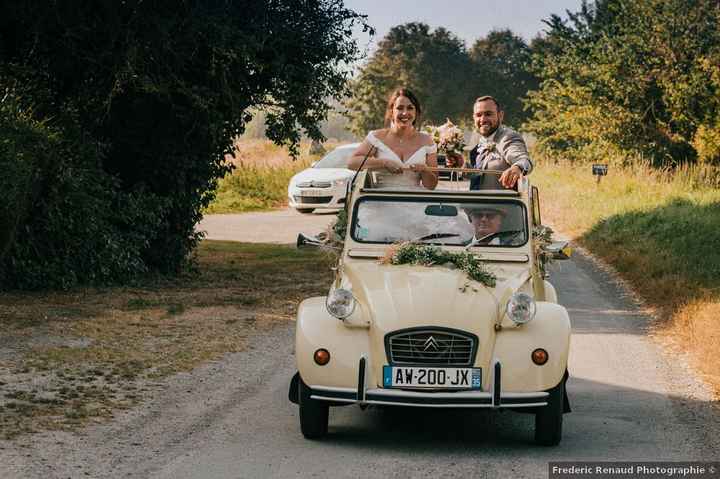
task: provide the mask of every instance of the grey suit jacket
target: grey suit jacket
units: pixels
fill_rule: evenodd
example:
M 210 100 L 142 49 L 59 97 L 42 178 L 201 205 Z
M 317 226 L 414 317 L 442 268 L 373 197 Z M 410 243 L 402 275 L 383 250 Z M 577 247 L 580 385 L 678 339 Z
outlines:
M 521 135 L 511 128 L 501 125 L 488 139 L 479 138 L 480 142 L 470 151 L 470 165 L 474 168 L 497 170 L 504 170 L 513 165 L 519 166 L 526 176 L 533 170 L 533 165 L 530 159 L 525 142 Z M 470 189 L 502 188 L 494 175 L 472 175 Z

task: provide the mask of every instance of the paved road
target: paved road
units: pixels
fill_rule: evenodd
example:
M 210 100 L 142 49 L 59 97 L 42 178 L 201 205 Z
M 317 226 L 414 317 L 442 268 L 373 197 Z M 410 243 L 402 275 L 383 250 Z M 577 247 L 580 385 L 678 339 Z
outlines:
M 645 335 L 649 320 L 612 280 L 586 257 L 578 254 L 573 260 L 557 264 L 552 279 L 560 293 L 559 301 L 568 307 L 574 325 L 568 386 L 573 412 L 565 417 L 563 442 L 556 448 L 543 448 L 533 445 L 533 417 L 510 412 L 377 409 L 362 411 L 354 406 L 331 409 L 329 438 L 320 442 L 304 440 L 300 434 L 296 406 L 287 401 L 287 383 L 294 370 L 293 347 L 293 324 L 278 322 L 263 328 L 248 320 L 247 327 L 254 331 L 251 349 L 174 379 L 142 409 L 125 415 L 112 424 L 92 428 L 81 436 L 40 436 L 12 456 L 12 466 L 2 477 L 59 477 L 204 478 L 325 478 L 449 477 L 468 478 L 547 478 L 548 460 L 718 460 L 720 416 L 707 391 L 677 357 L 662 349 Z M 288 212 L 278 212 L 235 218 L 208 218 L 205 223 L 211 238 L 227 238 L 230 230 L 240 231 L 234 238 L 250 242 L 256 233 L 240 225 L 253 224 L 258 229 L 267 228 Z M 318 225 L 327 219 L 313 216 L 301 219 Z M 291 242 L 297 232 L 294 225 L 286 238 Z M 286 242 L 280 235 L 272 241 Z
M 207 215 L 198 226 L 198 230 L 206 232 L 206 239 L 237 241 L 273 243 L 295 243 L 299 232 L 314 235 L 325 230 L 330 223 L 335 217 L 335 212 L 315 212 L 311 214 L 302 214 L 290 208 L 287 209 L 267 212 L 237 214 Z

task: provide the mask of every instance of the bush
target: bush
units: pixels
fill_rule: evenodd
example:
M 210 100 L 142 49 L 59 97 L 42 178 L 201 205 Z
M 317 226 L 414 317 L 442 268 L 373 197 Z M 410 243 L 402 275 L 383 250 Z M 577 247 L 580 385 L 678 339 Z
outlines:
M 694 136 L 693 145 L 698 154 L 698 159 L 700 163 L 720 165 L 720 124 L 713 128 L 705 125 L 700 125 Z
M 242 166 L 235 169 L 233 173 L 220 180 L 216 198 L 207 209 L 206 213 L 227 213 L 269 209 L 286 203 L 288 184 L 293 175 L 310 166 L 310 160 L 305 159 L 284 165 L 267 167 L 254 165 Z
M 45 123 L 33 120 L 14 98 L 8 97 L 0 105 L 0 169 L 7 173 L 0 177 L 0 223 L 3 232 L 0 262 L 0 288 L 67 288 L 78 283 L 101 284 L 127 281 L 149 271 L 143 255 L 163 208 L 158 199 L 141 192 L 119 192 L 118 183 L 99 168 L 96 159 L 97 152 L 68 139 L 73 136 L 67 131 L 62 134 Z

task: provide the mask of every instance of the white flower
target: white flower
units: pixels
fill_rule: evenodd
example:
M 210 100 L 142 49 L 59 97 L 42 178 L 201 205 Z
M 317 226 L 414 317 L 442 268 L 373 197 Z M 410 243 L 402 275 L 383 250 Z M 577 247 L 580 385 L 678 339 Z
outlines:
M 432 136 L 438 147 L 438 151 L 442 153 L 449 154 L 461 155 L 464 147 L 464 135 L 463 131 L 448 119 L 445 124 L 438 127 L 431 126 L 426 128 L 426 129 Z

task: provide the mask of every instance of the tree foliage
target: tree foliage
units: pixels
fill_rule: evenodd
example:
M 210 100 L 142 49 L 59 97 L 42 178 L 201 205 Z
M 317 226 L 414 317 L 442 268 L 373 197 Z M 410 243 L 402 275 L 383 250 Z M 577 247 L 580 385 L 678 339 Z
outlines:
M 9 151 L 3 160 L 46 180 L 40 194 L 21 197 L 19 210 L 33 213 L 9 218 L 14 230 L 39 234 L 49 224 L 71 220 L 86 224 L 76 234 L 92 234 L 91 224 L 102 224 L 110 238 L 133 237 L 139 242 L 127 254 L 136 254 L 134 272 L 175 272 L 183 266 L 200 236 L 194 230 L 202 209 L 211 200 L 216 181 L 228 171 L 223 155 L 231 151 L 232 139 L 243 131 L 252 106 L 266 111 L 267 136 L 295 148 L 302 129 L 311 137 L 321 137 L 317 124 L 327 116 L 326 99 L 343 95 L 348 73 L 345 65 L 357 60 L 360 52 L 351 36 L 354 25 L 365 25 L 364 18 L 349 10 L 339 0 L 193 0 L 146 2 L 138 0 L 81 3 L 32 0 L 7 0 L 0 8 L 0 87 L 17 106 L 14 124 L 30 130 L 43 128 L 63 146 L 47 147 L 46 158 L 62 151 L 64 161 L 52 167 L 41 161 L 28 165 L 35 153 L 25 141 L 12 143 L 25 152 Z M 31 247 L 34 257 L 22 249 L 14 232 L 3 237 L 1 262 L 7 286 L 18 286 L 24 273 L 57 252 L 66 252 L 67 245 L 48 235 Z M 67 201 L 71 191 L 47 194 L 61 171 L 79 188 L 97 185 L 84 191 L 84 215 L 74 218 L 80 205 Z M 64 284 L 98 278 L 80 259 L 65 272 L 48 272 L 68 276 Z M 99 255 L 91 238 L 77 237 L 77 244 L 87 243 L 86 256 Z M 110 208 L 117 220 L 106 222 L 98 208 Z M 152 222 L 135 223 L 137 205 Z M 44 198 L 45 208 L 37 210 L 36 197 Z
M 549 32 L 534 52 L 534 69 L 542 81 L 541 87 L 530 95 L 529 104 L 535 116 L 525 126 L 538 135 L 541 146 L 550 153 L 570 157 L 604 158 L 611 154 L 633 153 L 651 158 L 658 165 L 697 160 L 718 163 L 719 88 L 718 73 L 720 54 L 720 6 L 713 0 L 651 0 L 640 2 L 625 0 L 601 0 L 591 4 L 584 2 L 580 11 L 572 14 L 566 22 L 555 15 L 548 20 Z
M 488 33 L 486 37 L 478 39 L 473 45 L 469 52 L 475 72 L 475 78 L 484 79 L 486 94 L 492 95 L 500 102 L 505 113 L 506 123 L 513 125 L 520 125 L 526 118 L 523 103 L 528 91 L 536 89 L 538 85 L 537 79 L 529 70 L 531 59 L 531 50 L 524 40 L 507 29 L 503 30 L 494 30 Z
M 521 39 L 508 31 L 490 32 L 486 38 L 480 39 L 469 52 L 462 41 L 446 29 L 440 28 L 431 31 L 428 25 L 421 23 L 409 23 L 393 27 L 379 43 L 377 50 L 362 68 L 352 86 L 352 97 L 348 104 L 352 130 L 359 136 L 364 136 L 367 131 L 382 127 L 387 98 L 392 90 L 402 86 L 410 88 L 418 96 L 423 108 L 423 119 L 428 123 L 443 123 L 448 116 L 458 123 L 470 123 L 473 100 L 479 96 L 489 94 L 496 95 L 511 110 L 507 116 L 510 121 L 518 120 L 521 111 L 520 100 L 532 83 L 532 77 L 527 73 L 528 47 Z

